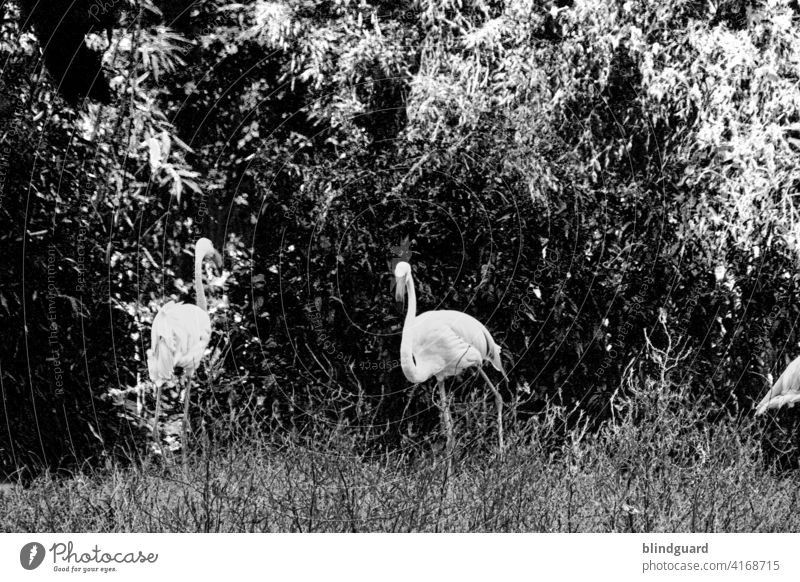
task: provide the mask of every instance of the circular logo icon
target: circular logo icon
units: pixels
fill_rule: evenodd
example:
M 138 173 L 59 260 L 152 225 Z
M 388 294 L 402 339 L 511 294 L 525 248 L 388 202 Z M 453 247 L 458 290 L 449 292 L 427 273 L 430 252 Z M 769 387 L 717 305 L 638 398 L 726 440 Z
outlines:
M 35 542 L 30 542 L 23 546 L 20 552 L 20 562 L 23 568 L 27 570 L 33 570 L 40 566 L 45 557 L 45 549 L 42 544 Z

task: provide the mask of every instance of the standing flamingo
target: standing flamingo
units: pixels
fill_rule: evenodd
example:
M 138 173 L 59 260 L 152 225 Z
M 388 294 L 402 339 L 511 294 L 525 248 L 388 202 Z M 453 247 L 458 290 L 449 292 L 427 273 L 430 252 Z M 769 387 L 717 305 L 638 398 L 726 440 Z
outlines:
M 792 407 L 794 403 L 800 401 L 800 357 L 793 360 L 756 407 L 755 416 L 763 415 L 768 409 L 779 408 L 785 405 Z
M 158 440 L 158 423 L 160 411 L 162 385 L 176 377 L 175 370 L 180 369 L 178 384 L 185 382 L 183 429 L 182 428 L 182 449 L 184 468 L 186 464 L 187 431 L 189 423 L 189 409 L 191 380 L 203 357 L 211 335 L 211 322 L 207 312 L 207 304 L 202 279 L 202 265 L 206 257 L 212 258 L 216 265 L 221 268 L 222 259 L 208 238 L 200 238 L 195 245 L 194 282 L 197 305 L 178 303 L 171 301 L 160 308 L 153 321 L 151 333 L 152 348 L 147 351 L 147 357 L 149 374 L 156 387 L 156 406 L 153 430 L 154 439 Z
M 395 266 L 396 297 L 399 302 L 408 294 L 408 307 L 403 329 L 400 352 L 401 368 L 406 378 L 412 383 L 422 383 L 435 375 L 441 402 L 440 406 L 443 422 L 447 435 L 447 454 L 449 468 L 455 446 L 450 405 L 445 389 L 445 378 L 457 375 L 474 365 L 494 392 L 497 409 L 498 440 L 501 453 L 504 447 L 502 412 L 503 401 L 499 391 L 482 369 L 483 362 L 488 360 L 494 368 L 505 375 L 500 357 L 501 348 L 495 342 L 486 327 L 474 318 L 460 311 L 448 310 L 435 310 L 416 315 L 416 301 L 415 288 L 410 265 L 402 260 Z

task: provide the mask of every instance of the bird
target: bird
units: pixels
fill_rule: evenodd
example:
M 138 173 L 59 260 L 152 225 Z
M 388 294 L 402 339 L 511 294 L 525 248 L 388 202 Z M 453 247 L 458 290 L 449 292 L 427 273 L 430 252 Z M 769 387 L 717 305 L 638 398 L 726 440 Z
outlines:
M 170 301 L 160 308 L 153 321 L 151 329 L 151 347 L 147 352 L 147 360 L 149 376 L 156 388 L 156 405 L 153 429 L 153 437 L 158 442 L 158 423 L 160 411 L 160 398 L 162 385 L 176 378 L 176 368 L 182 369 L 177 384 L 185 383 L 183 428 L 182 433 L 182 451 L 184 468 L 186 464 L 187 431 L 189 424 L 189 408 L 191 379 L 201 362 L 210 339 L 212 330 L 202 279 L 202 268 L 204 260 L 209 256 L 220 269 L 222 265 L 222 258 L 208 238 L 201 238 L 195 243 L 194 256 L 194 278 L 196 305 Z
M 800 356 L 792 361 L 756 407 L 755 414 L 757 416 L 763 415 L 768 409 L 776 409 L 786 405 L 792 407 L 794 403 L 800 401 Z
M 400 355 L 401 368 L 406 379 L 415 384 L 423 383 L 432 377 L 436 378 L 440 402 L 440 409 L 447 438 L 447 448 L 448 470 L 451 466 L 455 443 L 449 400 L 445 388 L 445 378 L 457 375 L 471 367 L 476 367 L 494 393 L 496 402 L 499 449 L 502 453 L 504 446 L 502 412 L 503 402 L 500 392 L 481 367 L 487 361 L 506 377 L 500 357 L 501 349 L 485 326 L 473 317 L 460 311 L 450 310 L 431 310 L 416 316 L 416 293 L 410 263 L 401 260 L 395 267 L 396 299 L 401 302 L 408 294 L 408 305 L 402 332 Z

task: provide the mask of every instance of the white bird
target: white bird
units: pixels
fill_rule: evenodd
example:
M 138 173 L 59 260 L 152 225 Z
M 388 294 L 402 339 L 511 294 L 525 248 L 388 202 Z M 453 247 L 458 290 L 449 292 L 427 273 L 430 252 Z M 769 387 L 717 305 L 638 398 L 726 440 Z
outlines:
M 449 467 L 455 445 L 449 401 L 445 389 L 445 377 L 458 375 L 467 368 L 475 366 L 494 392 L 497 409 L 498 438 L 500 450 L 504 448 L 502 413 L 503 402 L 499 391 L 482 369 L 483 362 L 488 360 L 494 368 L 505 375 L 500 356 L 501 348 L 494 341 L 486 327 L 470 315 L 455 310 L 435 310 L 416 315 L 416 301 L 415 288 L 410 264 L 401 261 L 395 266 L 396 297 L 399 302 L 408 294 L 408 308 L 403 328 L 400 352 L 400 362 L 403 373 L 410 382 L 421 383 L 432 377 L 436 378 L 441 402 L 440 406 L 447 437 L 447 454 Z
M 207 304 L 202 279 L 202 268 L 204 259 L 209 256 L 221 269 L 222 259 L 208 238 L 200 238 L 195 245 L 194 282 L 197 305 L 178 303 L 171 301 L 160 308 L 153 321 L 151 332 L 152 347 L 147 351 L 147 363 L 150 377 L 156 387 L 156 407 L 153 431 L 154 438 L 158 441 L 158 424 L 161 400 L 161 389 L 163 384 L 175 379 L 175 369 L 179 368 L 183 370 L 178 383 L 185 382 L 182 446 L 184 467 L 186 463 L 187 432 L 189 420 L 189 410 L 191 378 L 196 371 L 203 357 L 211 335 L 211 322 L 207 312 Z
M 765 413 L 768 409 L 779 408 L 785 405 L 792 407 L 794 403 L 800 401 L 800 357 L 793 360 L 756 407 L 755 415 L 757 416 Z

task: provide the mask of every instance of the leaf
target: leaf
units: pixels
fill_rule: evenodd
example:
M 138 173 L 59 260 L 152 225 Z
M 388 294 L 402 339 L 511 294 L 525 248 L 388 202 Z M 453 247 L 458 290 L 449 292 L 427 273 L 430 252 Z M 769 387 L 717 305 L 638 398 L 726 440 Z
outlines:
M 159 142 L 155 137 L 152 137 L 147 140 L 147 144 L 149 155 L 149 163 L 151 168 L 151 172 L 156 173 L 160 166 L 162 161 L 162 157 L 161 146 Z

